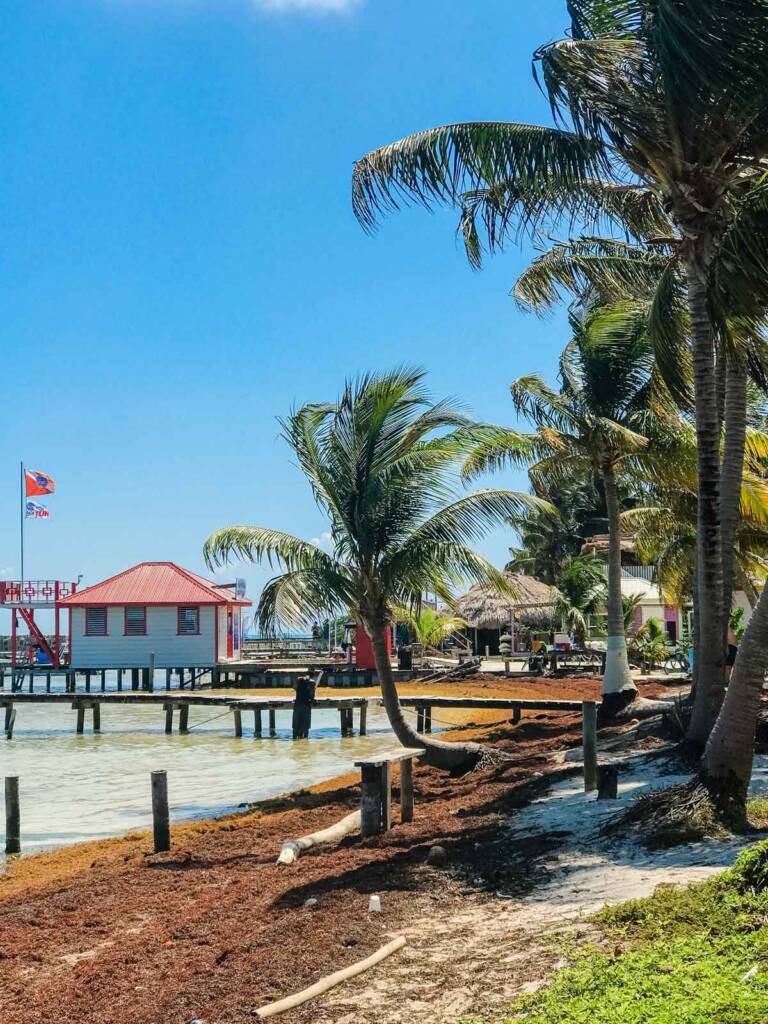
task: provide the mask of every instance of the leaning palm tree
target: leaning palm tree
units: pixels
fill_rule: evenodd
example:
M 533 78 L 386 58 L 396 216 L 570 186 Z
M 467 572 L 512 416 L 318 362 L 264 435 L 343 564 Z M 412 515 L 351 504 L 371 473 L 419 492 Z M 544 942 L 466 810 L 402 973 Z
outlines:
M 329 519 L 333 549 L 331 553 L 281 531 L 254 526 L 233 526 L 215 532 L 204 545 L 207 565 L 221 564 L 232 556 L 279 566 L 282 571 L 264 587 L 256 613 L 263 629 L 273 629 L 277 623 L 299 627 L 320 614 L 331 615 L 349 609 L 370 635 L 385 708 L 396 737 L 405 745 L 426 747 L 428 763 L 453 771 L 479 756 L 475 745 L 445 743 L 418 736 L 403 715 L 387 650 L 386 633 L 396 608 L 419 609 L 423 593 L 430 592 L 449 602 L 454 588 L 466 580 L 482 582 L 513 597 L 513 588 L 508 579 L 468 545 L 526 507 L 546 507 L 545 501 L 499 488 L 458 494 L 458 468 L 474 435 L 472 425 L 451 400 L 432 403 L 424 386 L 424 372 L 406 368 L 347 382 L 337 403 L 304 405 L 282 422 L 283 433 L 311 487 L 315 500 Z
M 555 391 L 538 376 L 522 377 L 510 386 L 516 411 L 532 420 L 538 431 L 525 437 L 523 447 L 519 432 L 489 429 L 467 460 L 464 470 L 466 478 L 510 463 L 518 464 L 533 451 L 539 456 L 528 471 L 536 493 L 550 493 L 565 483 L 598 475 L 604 491 L 608 526 L 607 654 L 603 684 L 604 713 L 608 715 L 625 707 L 638 693 L 629 669 L 621 592 L 621 544 L 619 474 L 635 466 L 654 467 L 670 445 L 679 424 L 662 384 L 656 377 L 655 364 L 645 333 L 641 330 L 621 344 L 602 344 L 594 339 L 608 310 L 600 307 L 571 312 L 572 337 L 560 360 L 561 390 Z
M 718 318 L 713 286 L 718 252 L 729 246 L 738 257 L 740 299 L 764 292 L 768 262 L 767 232 L 754 231 L 754 219 L 739 222 L 744 195 L 765 176 L 768 129 L 768 6 L 761 0 L 568 0 L 572 36 L 550 44 L 536 52 L 537 72 L 561 127 L 553 128 L 503 122 L 453 124 L 418 133 L 368 154 L 355 165 L 352 206 L 364 227 L 373 229 L 381 213 L 411 201 L 427 206 L 459 204 L 461 196 L 478 189 L 504 190 L 503 219 L 491 219 L 490 245 L 521 226 L 535 230 L 546 218 L 616 223 L 637 237 L 649 237 L 649 222 L 660 213 L 674 225 L 675 241 L 684 270 L 692 349 L 698 446 L 698 580 L 701 627 L 700 666 L 705 685 L 714 689 L 722 678 L 724 621 L 720 516 L 720 430 L 723 366 L 716 361 Z M 753 214 L 765 217 L 765 194 Z

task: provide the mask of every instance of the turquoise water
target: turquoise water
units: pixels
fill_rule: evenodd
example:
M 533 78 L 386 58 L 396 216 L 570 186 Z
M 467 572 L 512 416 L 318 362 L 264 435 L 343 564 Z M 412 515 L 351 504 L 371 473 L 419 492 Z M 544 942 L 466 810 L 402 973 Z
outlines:
M 74 734 L 75 712 L 66 703 L 54 705 L 18 704 L 13 740 L 0 739 L 0 775 L 20 776 L 22 851 L 28 853 L 81 841 L 117 835 L 150 826 L 150 771 L 167 770 L 171 821 L 191 820 L 228 812 L 243 804 L 298 789 L 351 769 L 356 758 L 393 744 L 385 714 L 380 708 L 369 708 L 367 737 L 339 737 L 339 711 L 314 711 L 310 740 L 291 740 L 291 711 L 277 711 L 277 738 L 253 739 L 251 713 L 243 713 L 244 738 L 234 739 L 232 713 L 225 707 L 191 707 L 188 735 L 165 735 L 162 705 L 101 706 L 101 734 L 90 733 L 90 712 L 86 712 L 86 733 L 80 737 Z M 4 830 L 5 815 L 0 816 L 0 829 Z

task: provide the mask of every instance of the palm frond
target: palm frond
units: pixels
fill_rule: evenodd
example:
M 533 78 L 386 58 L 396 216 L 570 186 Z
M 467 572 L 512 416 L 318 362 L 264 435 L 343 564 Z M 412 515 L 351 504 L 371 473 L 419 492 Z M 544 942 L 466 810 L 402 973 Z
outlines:
M 557 189 L 572 183 L 601 176 L 607 165 L 606 154 L 600 141 L 581 137 L 571 132 L 531 125 L 502 122 L 480 122 L 448 125 L 420 132 L 369 153 L 355 164 L 352 189 L 353 212 L 366 230 L 372 230 L 383 213 L 394 211 L 412 202 L 430 208 L 436 205 L 456 205 L 462 193 L 501 181 L 534 183 L 537 191 L 548 185 Z

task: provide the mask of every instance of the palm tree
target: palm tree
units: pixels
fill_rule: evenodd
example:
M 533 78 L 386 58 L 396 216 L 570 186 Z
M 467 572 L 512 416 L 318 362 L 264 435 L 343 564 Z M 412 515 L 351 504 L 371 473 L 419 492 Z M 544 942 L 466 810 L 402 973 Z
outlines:
M 698 577 L 701 637 L 699 652 L 700 680 L 705 690 L 715 690 L 723 676 L 723 566 L 720 521 L 720 424 L 728 373 L 718 356 L 717 336 L 725 316 L 717 307 L 713 285 L 718 253 L 728 248 L 738 255 L 738 298 L 748 305 L 750 293 L 764 295 L 768 257 L 765 231 L 754 230 L 766 209 L 765 187 L 751 210 L 743 211 L 744 196 L 764 177 L 768 120 L 768 11 L 762 0 L 568 0 L 572 36 L 545 46 L 536 53 L 537 72 L 561 127 L 553 128 L 501 122 L 454 124 L 421 132 L 368 154 L 355 165 L 352 207 L 365 228 L 374 228 L 380 214 L 412 200 L 427 207 L 442 204 L 455 205 L 474 190 L 495 190 L 503 195 L 485 228 L 490 249 L 518 227 L 536 229 L 546 218 L 616 223 L 636 237 L 647 237 L 659 211 L 674 224 L 676 249 L 685 272 L 685 294 L 692 342 L 698 462 Z
M 528 574 L 545 583 L 555 585 L 559 576 L 571 560 L 580 553 L 587 540 L 596 534 L 607 532 L 605 502 L 594 479 L 577 480 L 571 485 L 556 488 L 545 496 L 554 508 L 554 513 L 529 509 L 508 523 L 520 534 L 520 545 L 510 549 L 510 559 L 505 568 L 507 572 Z
M 605 607 L 607 595 L 606 580 L 604 566 L 592 556 L 574 557 L 560 575 L 557 582 L 558 596 L 555 602 L 554 611 L 554 619 L 561 623 L 562 628 L 573 634 L 577 646 L 581 651 L 586 647 L 589 621 L 590 616 L 600 613 Z
M 513 293 L 521 306 L 543 313 L 558 299 L 561 290 L 578 296 L 590 289 L 616 311 L 605 323 L 605 341 L 615 341 L 625 330 L 636 331 L 638 322 L 645 325 L 663 379 L 683 411 L 692 410 L 690 387 L 690 356 L 687 345 L 691 322 L 684 302 L 685 280 L 678 247 L 668 241 L 645 246 L 592 237 L 558 243 L 542 253 L 517 280 Z M 722 600 L 725 611 L 731 607 L 735 575 L 740 571 L 732 553 L 739 525 L 741 491 L 747 442 L 753 456 L 754 442 L 747 429 L 747 385 L 764 390 L 768 384 L 766 349 L 764 334 L 766 312 L 757 293 L 749 296 L 748 307 L 736 308 L 738 289 L 734 282 L 740 263 L 728 244 L 721 247 L 713 264 L 714 291 L 720 311 L 730 307 L 734 315 L 718 320 L 718 351 L 727 371 L 717 399 L 724 427 L 720 471 L 720 520 L 722 556 Z M 696 687 L 696 697 L 688 738 L 695 747 L 704 744 L 724 697 L 725 673 L 715 680 L 704 676 L 703 685 Z M 760 186 L 744 204 L 743 217 L 749 216 Z M 727 620 L 724 616 L 722 642 L 724 650 L 727 642 Z
M 417 643 L 421 644 L 423 648 L 436 648 L 444 641 L 467 626 L 466 621 L 457 615 L 443 614 L 434 609 L 422 606 L 419 610 L 413 608 L 395 609 L 395 617 L 397 621 L 406 623 L 415 637 Z
M 510 386 L 516 410 L 532 420 L 538 431 L 521 439 L 520 433 L 488 430 L 465 464 L 466 478 L 537 453 L 538 459 L 528 470 L 536 493 L 550 493 L 564 483 L 596 474 L 600 478 L 606 501 L 608 532 L 608 623 L 607 654 L 603 685 L 604 714 L 623 709 L 637 694 L 628 663 L 621 591 L 621 540 L 619 486 L 618 478 L 623 470 L 642 464 L 654 466 L 667 446 L 663 432 L 671 436 L 678 425 L 668 398 L 655 374 L 655 364 L 645 334 L 641 331 L 622 344 L 606 345 L 593 340 L 607 310 L 599 308 L 570 312 L 573 335 L 560 360 L 561 389 L 555 392 L 538 376 L 522 377 Z M 649 447 L 649 431 L 654 437 L 653 449 Z
M 279 566 L 282 571 L 265 585 L 256 610 L 261 627 L 269 631 L 278 623 L 299 627 L 320 614 L 330 615 L 349 609 L 371 638 L 385 708 L 396 736 L 404 745 L 425 747 L 429 764 L 455 770 L 479 756 L 476 745 L 439 742 L 419 736 L 403 716 L 387 651 L 386 632 L 395 608 L 419 609 L 425 591 L 450 602 L 453 588 L 465 580 L 480 581 L 512 597 L 514 589 L 506 577 L 467 545 L 526 507 L 546 507 L 546 503 L 528 495 L 493 488 L 457 495 L 458 468 L 474 436 L 472 423 L 448 400 L 432 403 L 425 388 L 423 371 L 405 368 L 348 381 L 337 403 L 304 405 L 282 422 L 283 434 L 309 482 L 316 502 L 329 519 L 333 550 L 331 554 L 282 531 L 254 526 L 231 526 L 215 532 L 204 545 L 207 565 L 221 564 L 232 556 Z

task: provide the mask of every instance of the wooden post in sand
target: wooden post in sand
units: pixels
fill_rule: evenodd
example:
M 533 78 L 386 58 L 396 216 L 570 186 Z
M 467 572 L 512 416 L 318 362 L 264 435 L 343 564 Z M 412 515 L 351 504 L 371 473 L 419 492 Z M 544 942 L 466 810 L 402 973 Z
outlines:
M 5 777 L 4 791 L 5 797 L 6 831 L 5 853 L 10 856 L 21 853 L 20 838 L 20 814 L 19 791 L 19 777 Z
M 598 780 L 598 766 L 596 745 L 597 739 L 597 707 L 595 701 L 585 701 L 582 705 L 583 721 L 582 725 L 583 739 L 583 767 L 585 792 L 591 792 L 597 788 Z
M 167 787 L 167 775 L 165 771 L 152 771 L 151 776 L 151 788 L 154 848 L 155 853 L 168 851 L 170 847 L 169 813 Z

